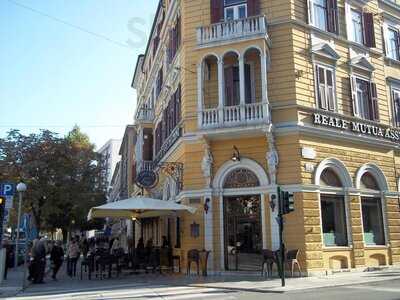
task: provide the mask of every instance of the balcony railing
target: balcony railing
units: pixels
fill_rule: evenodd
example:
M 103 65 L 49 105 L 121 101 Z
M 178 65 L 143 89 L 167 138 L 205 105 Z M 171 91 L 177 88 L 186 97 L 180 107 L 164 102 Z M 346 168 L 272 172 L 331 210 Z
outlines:
M 269 122 L 269 114 L 268 107 L 267 103 L 258 102 L 260 103 L 254 103 L 242 105 L 232 106 L 226 106 L 220 109 L 220 108 L 203 109 L 200 113 L 201 122 L 201 126 L 203 129 L 214 128 L 218 128 L 240 126 L 250 125 L 255 124 L 259 124 Z
M 154 168 L 154 162 L 152 161 L 142 161 L 142 160 L 137 162 L 137 170 L 138 172 L 147 171 L 152 171 Z
M 152 109 L 141 109 L 137 112 L 136 119 L 137 121 L 142 122 L 153 122 L 154 118 L 154 110 Z
M 255 17 L 244 18 L 246 19 L 233 20 L 220 23 L 210 24 L 210 25 L 197 28 L 197 42 L 199 46 L 206 45 L 210 43 L 238 39 L 244 39 L 252 37 L 259 35 L 265 35 L 267 32 L 267 27 L 266 20 L 265 16 L 253 16 Z

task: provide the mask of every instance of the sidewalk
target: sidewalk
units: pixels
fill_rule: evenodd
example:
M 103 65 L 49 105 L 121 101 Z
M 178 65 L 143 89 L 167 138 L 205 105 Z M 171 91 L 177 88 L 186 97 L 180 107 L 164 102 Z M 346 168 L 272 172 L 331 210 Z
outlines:
M 156 295 L 161 294 L 167 289 L 172 290 L 177 289 L 181 291 L 189 290 L 202 291 L 201 290 L 233 293 L 250 292 L 263 294 L 268 293 L 274 293 L 278 294 L 300 290 L 362 284 L 390 280 L 400 279 L 400 268 L 396 269 L 393 268 L 384 270 L 369 272 L 361 272 L 341 273 L 333 275 L 316 277 L 290 278 L 286 279 L 286 287 L 281 287 L 280 279 L 276 278 L 271 280 L 267 280 L 258 275 L 232 275 L 201 277 L 197 276 L 148 274 L 122 276 L 117 278 L 102 280 L 80 280 L 79 277 L 71 278 L 65 275 L 65 272 L 60 272 L 60 280 L 56 282 L 47 279 L 45 285 L 31 285 L 27 290 L 18 293 L 18 298 L 25 299 L 33 299 L 40 296 L 40 299 L 47 299 L 51 300 L 56 299 L 97 297 L 99 295 L 113 294 L 127 292 L 128 294 L 134 291 L 139 295 L 144 296 L 140 293 L 147 293 L 150 291 Z
M 6 297 L 15 295 L 22 291 L 23 275 L 23 266 L 21 266 L 15 269 L 13 268 L 8 270 L 8 275 L 7 280 L 4 280 L 0 286 L 0 297 Z

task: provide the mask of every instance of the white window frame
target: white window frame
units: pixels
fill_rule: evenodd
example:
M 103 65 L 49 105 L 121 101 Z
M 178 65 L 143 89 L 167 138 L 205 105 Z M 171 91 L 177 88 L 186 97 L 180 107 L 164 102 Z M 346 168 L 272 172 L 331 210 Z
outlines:
M 231 20 L 236 20 L 240 19 L 239 16 L 239 9 L 242 7 L 246 8 L 245 9 L 245 17 L 246 19 L 248 15 L 247 4 L 248 3 L 242 3 L 238 4 L 229 6 L 225 6 L 224 9 L 224 18 L 226 21 Z M 227 11 L 231 9 L 233 9 L 234 15 L 233 19 L 228 19 L 227 16 Z
M 315 63 L 314 64 L 314 69 L 315 95 L 316 107 L 319 109 L 324 109 L 322 110 L 337 112 L 338 108 L 337 100 L 336 85 L 336 70 L 333 66 L 317 62 Z M 318 96 L 319 88 L 318 75 L 316 72 L 316 67 L 322 68 L 325 69 L 325 89 L 326 97 L 327 95 L 326 90 L 327 92 L 326 74 L 326 70 L 330 70 L 332 72 L 333 96 L 333 106 L 334 104 L 333 110 L 329 110 L 329 102 L 327 98 L 327 108 L 324 108 L 320 107 Z
M 400 56 L 400 52 L 398 55 L 399 57 L 395 58 L 389 56 L 389 47 L 388 49 L 389 43 L 389 30 L 393 30 L 397 31 L 397 34 L 400 35 L 400 24 L 396 24 L 395 22 L 385 19 L 383 23 L 383 29 L 384 41 L 385 41 L 384 45 L 385 49 L 384 48 L 386 57 L 393 60 L 400 61 Z M 400 45 L 396 45 L 399 47 L 400 47 Z
M 358 85 L 356 85 L 356 102 L 358 114 L 358 118 L 359 117 L 365 120 L 370 120 L 370 118 L 366 118 L 366 113 L 365 115 L 366 109 L 367 109 L 370 115 L 371 112 L 369 112 L 369 107 L 366 108 L 364 107 L 365 101 L 361 101 L 358 96 Z M 356 76 L 355 75 L 356 81 L 357 84 L 357 80 L 362 80 L 368 84 L 372 83 L 368 79 Z M 368 100 L 371 101 L 370 97 L 367 93 Z M 360 104 L 362 103 L 363 105 L 361 106 Z M 366 102 L 367 104 L 369 103 L 367 102 Z
M 345 2 L 345 13 L 346 25 L 347 39 L 352 42 L 362 45 L 364 45 L 364 27 L 362 18 L 363 16 L 363 6 L 361 3 L 352 1 L 351 0 Z M 353 40 L 353 34 L 354 30 L 352 20 L 352 10 L 359 12 L 361 15 L 361 20 L 362 36 L 363 34 L 361 43 Z
M 308 0 L 308 21 L 310 25 L 312 25 L 317 28 L 324 31 L 327 31 L 328 28 L 327 23 L 327 14 L 326 12 L 325 18 L 325 28 L 321 28 L 317 26 L 316 22 L 315 5 L 316 5 L 315 0 Z M 326 7 L 326 11 L 327 11 L 327 1 L 325 0 Z
M 393 96 L 394 93 L 398 93 L 400 97 L 400 88 L 399 86 L 391 85 L 390 88 L 390 95 L 392 111 L 392 122 L 394 127 L 400 128 L 400 124 L 397 124 L 396 121 L 396 116 L 395 105 L 394 100 L 395 100 Z

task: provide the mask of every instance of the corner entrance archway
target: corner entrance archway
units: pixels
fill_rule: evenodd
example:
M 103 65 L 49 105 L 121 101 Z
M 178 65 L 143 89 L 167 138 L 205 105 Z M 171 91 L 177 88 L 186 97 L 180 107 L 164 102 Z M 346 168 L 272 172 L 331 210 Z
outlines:
M 261 210 L 261 197 L 258 195 L 251 195 L 249 196 L 242 196 L 224 197 L 225 251 L 225 269 L 233 271 L 254 271 L 260 269 L 262 261 L 261 253 L 262 247 L 262 233 Z

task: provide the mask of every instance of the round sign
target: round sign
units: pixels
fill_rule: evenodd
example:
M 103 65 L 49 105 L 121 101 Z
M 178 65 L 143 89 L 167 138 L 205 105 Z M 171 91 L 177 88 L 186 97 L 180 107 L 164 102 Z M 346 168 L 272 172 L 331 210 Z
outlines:
M 141 171 L 137 176 L 136 181 L 137 185 L 143 188 L 150 188 L 154 187 L 157 183 L 158 182 L 158 178 L 157 174 L 153 171 L 147 170 L 143 170 L 145 171 Z

